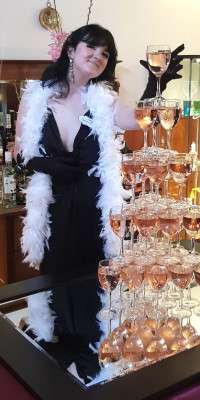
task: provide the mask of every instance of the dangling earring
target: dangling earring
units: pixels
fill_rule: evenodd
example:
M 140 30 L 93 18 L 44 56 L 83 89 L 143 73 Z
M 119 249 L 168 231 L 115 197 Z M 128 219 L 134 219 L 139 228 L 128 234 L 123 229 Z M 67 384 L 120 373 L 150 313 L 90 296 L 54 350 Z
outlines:
M 71 58 L 69 58 L 69 79 L 73 84 L 75 81 L 74 73 L 73 64 L 73 59 Z

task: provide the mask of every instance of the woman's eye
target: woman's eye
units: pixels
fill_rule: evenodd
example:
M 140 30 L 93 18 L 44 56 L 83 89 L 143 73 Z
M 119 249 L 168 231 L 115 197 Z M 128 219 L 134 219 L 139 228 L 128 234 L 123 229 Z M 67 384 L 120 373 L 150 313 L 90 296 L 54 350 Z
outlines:
M 87 44 L 87 47 L 90 48 L 95 49 L 95 46 L 90 44 Z
M 109 53 L 107 52 L 103 52 L 103 56 L 108 59 L 109 57 Z

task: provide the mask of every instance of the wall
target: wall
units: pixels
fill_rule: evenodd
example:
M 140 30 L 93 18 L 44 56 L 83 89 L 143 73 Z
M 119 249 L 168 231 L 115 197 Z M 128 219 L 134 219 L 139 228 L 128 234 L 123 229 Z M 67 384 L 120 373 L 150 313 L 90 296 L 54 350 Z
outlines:
M 142 0 L 138 1 L 132 0 L 94 0 L 94 4 L 90 22 L 97 22 L 108 28 L 113 32 L 119 51 L 119 58 L 124 62 L 117 67 L 117 74 L 121 83 L 121 94 L 128 102 L 132 102 L 140 96 L 145 85 L 147 75 L 139 63 L 139 59 L 145 58 L 145 50 L 147 44 L 165 43 L 170 45 L 172 49 L 181 43 L 185 43 L 186 49 L 184 54 L 200 54 L 199 31 L 200 9 L 200 2 L 196 0 Z M 40 26 L 38 20 L 39 11 L 46 6 L 46 0 L 20 0 L 16 1 L 10 0 L 0 0 L 1 11 L 0 20 L 0 59 L 48 59 L 48 53 L 49 33 Z M 57 7 L 62 15 L 64 30 L 69 31 L 85 23 L 89 0 L 56 0 Z

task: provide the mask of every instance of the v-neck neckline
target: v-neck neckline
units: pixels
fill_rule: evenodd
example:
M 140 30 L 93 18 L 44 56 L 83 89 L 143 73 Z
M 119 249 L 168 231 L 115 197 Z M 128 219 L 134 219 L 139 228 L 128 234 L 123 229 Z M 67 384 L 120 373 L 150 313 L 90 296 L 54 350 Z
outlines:
M 81 122 L 80 125 L 80 126 L 77 132 L 77 133 L 74 138 L 73 147 L 72 151 L 70 151 L 65 147 L 61 137 L 57 122 L 55 118 L 54 114 L 51 108 L 49 106 L 48 110 L 50 111 L 50 114 L 52 117 L 53 122 L 56 128 L 57 138 L 58 136 L 59 143 L 61 146 L 63 151 L 68 154 L 68 153 L 73 154 L 75 150 L 77 140 L 78 140 L 82 124 Z M 85 112 L 84 116 L 86 116 L 89 112 L 89 110 Z

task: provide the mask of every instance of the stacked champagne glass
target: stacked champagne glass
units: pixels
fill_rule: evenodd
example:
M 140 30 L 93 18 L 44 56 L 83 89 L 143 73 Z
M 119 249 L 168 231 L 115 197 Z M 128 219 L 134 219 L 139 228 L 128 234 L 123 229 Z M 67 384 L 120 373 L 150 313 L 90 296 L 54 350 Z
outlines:
M 200 337 L 196 328 L 191 321 L 191 316 L 195 313 L 200 316 L 200 306 L 198 300 L 192 297 L 190 287 L 193 282 L 200 284 L 200 256 L 196 253 L 195 240 L 200 238 L 200 206 L 191 204 L 190 199 L 184 198 L 184 189 L 188 176 L 192 173 L 193 161 L 191 153 L 178 153 L 170 148 L 171 129 L 178 123 L 181 110 L 179 100 L 166 100 L 161 97 L 160 90 L 160 78 L 167 68 L 170 60 L 170 49 L 164 46 L 148 46 L 147 55 L 150 70 L 155 74 L 158 80 L 157 94 L 155 99 L 148 99 L 138 102 L 135 111 L 135 115 L 139 125 L 144 132 L 144 148 L 122 156 L 122 177 L 132 187 L 132 194 L 129 204 L 127 201 L 110 210 L 110 218 L 111 234 L 116 235 L 121 243 L 120 252 L 116 257 L 101 261 L 99 265 L 99 280 L 101 288 L 105 291 L 105 306 L 99 314 L 99 320 L 109 320 L 104 332 L 104 337 L 99 348 L 99 360 L 102 366 L 115 365 L 115 372 L 113 376 L 135 370 L 156 361 L 192 347 L 200 343 Z M 165 149 L 158 147 L 156 137 L 156 127 L 160 123 L 167 133 Z M 168 191 L 168 182 L 171 178 L 178 184 L 179 190 L 177 198 L 171 197 Z M 188 251 L 180 242 L 180 232 L 184 229 L 191 239 L 191 247 Z M 153 140 L 152 145 L 148 147 L 148 132 L 149 128 L 153 129 Z M 136 186 L 140 181 L 142 188 L 141 193 L 136 197 Z M 106 295 L 110 301 L 106 303 Z

